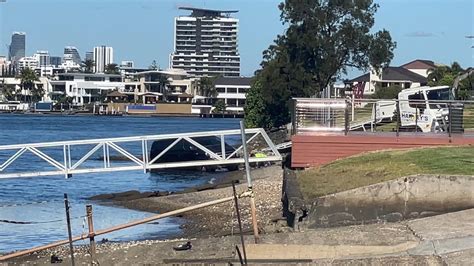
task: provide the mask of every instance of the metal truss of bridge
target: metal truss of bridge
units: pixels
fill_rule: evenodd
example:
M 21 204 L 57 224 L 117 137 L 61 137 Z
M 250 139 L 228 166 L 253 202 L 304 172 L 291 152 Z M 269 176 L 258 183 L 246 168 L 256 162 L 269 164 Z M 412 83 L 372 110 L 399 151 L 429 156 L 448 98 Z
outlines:
M 75 174 L 81 174 L 122 171 L 139 170 L 146 172 L 152 169 L 159 169 L 202 166 L 212 166 L 244 163 L 242 142 L 240 136 L 241 130 L 224 130 L 218 131 L 200 132 L 112 138 L 24 144 L 0 146 L 0 178 L 12 178 L 59 175 L 63 175 L 67 178 Z M 265 156 L 249 156 L 249 163 L 281 161 L 281 156 L 276 147 L 263 129 L 246 129 L 247 145 L 258 138 L 260 144 L 266 144 L 261 149 L 267 151 Z M 205 154 L 207 159 L 203 160 L 175 161 L 160 161 L 160 159 L 178 143 L 192 146 L 194 150 L 199 150 Z M 166 140 L 167 144 L 163 150 L 151 159 L 149 145 L 160 140 Z M 201 144 L 199 140 L 205 137 L 213 137 L 221 147 L 212 149 Z M 225 144 L 230 140 L 236 142 L 236 146 L 229 150 L 229 145 Z M 117 160 L 111 154 L 115 154 L 121 160 Z

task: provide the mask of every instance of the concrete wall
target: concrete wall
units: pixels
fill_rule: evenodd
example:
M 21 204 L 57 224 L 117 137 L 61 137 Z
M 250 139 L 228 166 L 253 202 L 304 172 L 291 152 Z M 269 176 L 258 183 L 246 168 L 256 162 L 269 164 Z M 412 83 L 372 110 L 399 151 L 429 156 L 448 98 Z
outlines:
M 379 222 L 393 222 L 407 219 L 418 218 L 466 209 L 474 208 L 474 176 L 449 176 L 427 175 L 416 175 L 346 191 L 318 198 L 306 206 L 308 215 L 301 220 L 299 226 L 313 228 Z

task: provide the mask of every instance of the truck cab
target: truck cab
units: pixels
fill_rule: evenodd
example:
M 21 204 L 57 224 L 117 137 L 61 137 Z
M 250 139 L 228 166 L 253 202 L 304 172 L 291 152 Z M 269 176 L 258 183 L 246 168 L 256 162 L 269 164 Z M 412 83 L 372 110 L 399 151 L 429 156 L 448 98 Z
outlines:
M 448 101 L 453 100 L 454 96 L 449 86 L 439 86 L 433 87 L 425 86 L 423 87 L 411 88 L 403 90 L 398 94 L 401 126 L 404 129 L 416 129 L 417 131 L 428 132 L 443 132 L 448 130 L 449 114 Z

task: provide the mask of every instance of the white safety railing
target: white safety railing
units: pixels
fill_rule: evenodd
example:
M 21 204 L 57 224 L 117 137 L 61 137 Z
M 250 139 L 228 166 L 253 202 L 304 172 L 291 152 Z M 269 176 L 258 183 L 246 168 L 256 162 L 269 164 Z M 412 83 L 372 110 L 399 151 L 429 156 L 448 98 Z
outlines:
M 74 174 L 78 174 L 108 172 L 138 170 L 146 171 L 153 169 L 178 168 L 185 167 L 226 165 L 233 164 L 244 164 L 244 159 L 242 155 L 242 144 L 240 143 L 230 151 L 226 141 L 234 137 L 240 139 L 241 130 L 224 130 L 220 131 L 199 132 L 143 136 L 115 138 L 81 140 L 9 145 L 0 146 L 0 178 L 11 178 L 58 175 L 63 175 L 67 178 Z M 281 161 L 281 156 L 274 144 L 263 129 L 245 129 L 246 135 L 250 135 L 245 143 L 250 143 L 260 136 L 266 146 L 261 149 L 266 151 L 266 156 L 250 156 L 249 162 L 264 162 Z M 178 143 L 183 142 L 206 155 L 207 159 L 182 161 L 159 160 Z M 46 164 L 52 171 L 37 163 L 28 164 L 26 168 L 11 166 L 17 161 L 24 156 L 32 156 Z M 170 144 L 165 145 L 159 154 L 151 158 L 149 148 L 152 142 L 166 139 Z M 215 137 L 220 144 L 220 149 L 211 149 L 200 143 L 199 138 L 204 137 Z M 96 160 L 91 156 L 101 152 L 103 164 L 86 164 L 87 161 Z M 121 156 L 121 163 L 112 163 L 111 151 Z M 47 153 L 52 149 L 56 149 L 55 156 Z M 140 154 L 136 155 L 139 150 Z

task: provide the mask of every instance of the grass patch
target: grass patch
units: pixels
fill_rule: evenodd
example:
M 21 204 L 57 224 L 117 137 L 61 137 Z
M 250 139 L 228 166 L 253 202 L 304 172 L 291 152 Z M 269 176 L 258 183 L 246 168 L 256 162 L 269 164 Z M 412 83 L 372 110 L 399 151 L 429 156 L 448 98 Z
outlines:
M 386 181 L 409 175 L 418 174 L 437 174 L 470 175 L 474 175 L 474 147 L 470 146 L 465 146 L 461 147 L 446 147 L 398 150 L 367 153 L 361 155 L 339 160 L 324 166 L 297 172 L 297 178 L 304 197 L 308 199 L 342 191 Z

